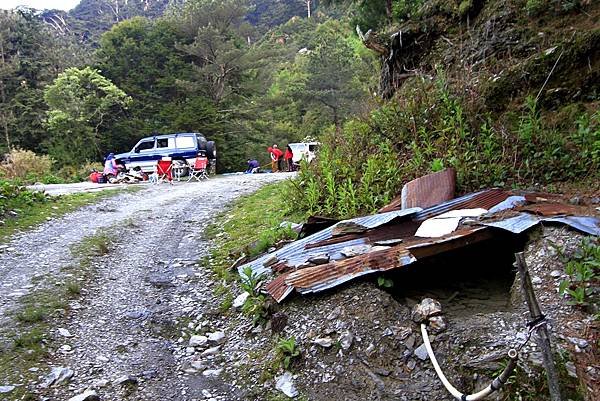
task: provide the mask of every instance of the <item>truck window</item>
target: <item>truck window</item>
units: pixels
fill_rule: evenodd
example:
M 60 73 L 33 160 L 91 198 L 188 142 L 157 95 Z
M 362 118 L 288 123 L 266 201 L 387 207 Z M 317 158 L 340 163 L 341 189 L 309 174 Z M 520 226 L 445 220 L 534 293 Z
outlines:
M 195 143 L 194 137 L 190 136 L 179 136 L 175 138 L 176 147 L 179 148 L 195 148 L 195 146 L 194 141 Z
M 140 152 L 149 151 L 153 149 L 154 147 L 154 140 L 152 139 L 153 140 L 148 140 L 140 142 L 136 147 L 135 150 L 135 152 Z
M 162 138 L 157 140 L 157 148 L 174 148 L 175 142 L 174 138 Z

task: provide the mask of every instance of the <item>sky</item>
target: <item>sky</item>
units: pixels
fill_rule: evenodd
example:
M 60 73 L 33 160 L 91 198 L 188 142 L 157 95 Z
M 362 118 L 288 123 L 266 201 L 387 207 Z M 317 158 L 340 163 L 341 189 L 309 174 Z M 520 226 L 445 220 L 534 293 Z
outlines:
M 0 9 L 11 9 L 17 6 L 22 5 L 33 8 L 38 9 L 54 9 L 69 10 L 75 7 L 81 0 L 0 0 Z

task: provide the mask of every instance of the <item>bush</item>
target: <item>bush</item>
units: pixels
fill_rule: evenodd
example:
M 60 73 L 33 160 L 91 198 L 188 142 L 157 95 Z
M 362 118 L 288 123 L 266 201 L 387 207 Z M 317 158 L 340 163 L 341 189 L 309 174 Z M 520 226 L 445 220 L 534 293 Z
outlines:
M 28 190 L 24 187 L 16 184 L 10 181 L 0 179 L 0 218 L 4 217 L 7 212 L 19 209 L 25 206 L 30 206 L 36 203 L 42 203 L 47 201 L 47 196 L 40 192 L 33 192 Z
M 11 179 L 18 179 L 26 181 L 38 181 L 40 177 L 42 177 L 48 174 L 52 171 L 53 160 L 47 155 L 40 156 L 31 151 L 19 149 L 12 149 L 5 157 L 5 161 L 0 164 L 0 174 L 6 178 Z
M 341 133 L 329 132 L 321 139 L 323 145 L 314 165 L 303 168 L 290 194 L 300 208 L 308 213 L 343 218 L 374 212 L 398 193 L 403 183 L 445 167 L 454 167 L 457 172 L 457 192 L 463 193 L 491 187 L 530 186 L 574 181 L 598 177 L 600 164 L 600 113 L 577 113 L 575 117 L 556 125 L 539 110 L 536 100 L 532 97 L 527 98 L 517 116 L 506 115 L 500 119 L 477 109 L 477 103 L 451 91 L 444 74 L 440 72 L 436 80 L 414 79 L 404 84 L 401 96 L 383 105 L 367 118 L 351 120 L 345 124 Z

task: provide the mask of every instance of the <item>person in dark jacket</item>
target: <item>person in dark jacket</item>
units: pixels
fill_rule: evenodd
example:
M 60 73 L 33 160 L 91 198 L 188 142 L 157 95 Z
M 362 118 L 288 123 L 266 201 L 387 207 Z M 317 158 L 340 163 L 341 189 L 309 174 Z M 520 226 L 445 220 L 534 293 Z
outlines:
M 290 146 L 288 144 L 286 150 L 284 157 L 287 164 L 287 171 L 289 172 L 293 171 L 293 152 Z
M 247 174 L 258 173 L 260 168 L 260 165 L 258 161 L 254 159 L 247 161 L 248 165 L 248 167 L 246 171 L 244 172 Z

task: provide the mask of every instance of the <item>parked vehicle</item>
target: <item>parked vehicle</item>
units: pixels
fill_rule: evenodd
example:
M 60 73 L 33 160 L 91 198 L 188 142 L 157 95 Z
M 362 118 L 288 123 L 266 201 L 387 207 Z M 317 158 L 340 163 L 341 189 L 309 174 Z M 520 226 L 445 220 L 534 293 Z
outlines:
M 200 151 L 204 151 L 213 166 L 216 161 L 216 147 L 214 141 L 207 141 L 205 137 L 199 133 L 175 133 L 173 134 L 160 135 L 143 138 L 136 144 L 130 152 L 115 155 L 117 162 L 123 164 L 128 169 L 139 167 L 143 172 L 152 173 L 158 160 L 164 157 L 171 157 L 174 163 L 188 165 L 193 164 L 194 160 Z
M 316 153 L 320 144 L 319 142 L 304 142 L 300 143 L 290 143 L 288 144 L 292 150 L 293 154 L 293 159 L 292 159 L 294 163 L 299 163 L 303 158 L 309 162 L 309 163 L 316 157 Z

